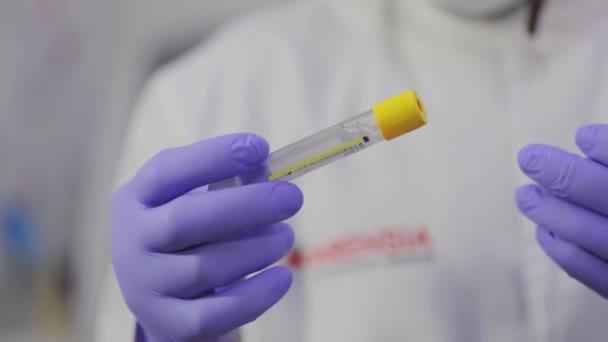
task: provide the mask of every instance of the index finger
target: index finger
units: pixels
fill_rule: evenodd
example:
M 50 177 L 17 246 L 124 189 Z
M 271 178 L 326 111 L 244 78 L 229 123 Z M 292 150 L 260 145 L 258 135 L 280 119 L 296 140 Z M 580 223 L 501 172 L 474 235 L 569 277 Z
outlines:
M 132 182 L 135 195 L 138 201 L 147 206 L 158 206 L 174 199 L 199 187 L 247 172 L 259 167 L 264 163 L 268 156 L 269 147 L 267 142 L 257 135 L 245 133 L 238 133 L 205 140 L 187 146 L 168 149 L 160 152 L 143 166 L 137 173 Z
M 543 145 L 530 145 L 521 151 L 519 157 L 520 166 L 524 172 L 539 184 L 558 196 L 601 214 L 608 215 L 608 201 L 606 197 L 608 190 L 608 168 L 592 160 L 575 155 L 554 147 Z

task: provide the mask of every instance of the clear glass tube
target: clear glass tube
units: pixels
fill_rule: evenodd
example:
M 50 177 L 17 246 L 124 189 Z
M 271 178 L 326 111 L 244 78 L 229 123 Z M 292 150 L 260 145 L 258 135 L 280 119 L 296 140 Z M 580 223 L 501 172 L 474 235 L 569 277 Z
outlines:
M 264 169 L 252 173 L 231 178 L 210 185 L 208 190 L 215 190 L 248 184 L 253 179 L 272 181 L 290 181 L 305 174 L 367 148 L 381 141 L 385 140 L 378 126 L 372 111 L 371 110 L 316 133 L 271 153 Z
M 215 190 L 263 181 L 290 181 L 312 171 L 367 148 L 383 140 L 390 140 L 416 129 L 426 124 L 427 120 L 425 110 L 416 92 L 412 90 L 384 101 L 376 105 L 370 110 L 319 132 L 271 153 L 264 167 L 253 172 L 224 180 L 210 185 L 208 190 Z

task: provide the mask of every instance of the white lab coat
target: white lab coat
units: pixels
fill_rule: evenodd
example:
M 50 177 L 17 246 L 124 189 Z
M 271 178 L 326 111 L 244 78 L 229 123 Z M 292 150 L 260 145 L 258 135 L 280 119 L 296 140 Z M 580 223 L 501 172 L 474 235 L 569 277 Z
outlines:
M 517 212 L 513 198 L 515 188 L 526 181 L 516 166 L 517 149 L 531 142 L 554 144 L 574 151 L 574 131 L 582 124 L 606 121 L 608 110 L 608 2 L 601 0 L 549 0 L 537 37 L 530 40 L 525 31 L 526 10 L 501 20 L 484 22 L 456 17 L 433 6 L 431 1 L 326 0 L 286 5 L 238 20 L 200 48 L 158 74 L 145 91 L 127 140 L 122 180 L 130 177 L 143 162 L 161 149 L 235 131 L 251 131 L 265 136 L 274 149 L 370 108 L 373 103 L 411 88 L 418 90 L 429 112 L 429 126 L 311 173 L 297 181 L 305 193 L 305 208 L 294 220 L 299 256 L 290 258 L 296 273 L 296 282 L 287 297 L 263 317 L 243 329 L 246 342 L 393 341 L 505 341 L 571 342 L 607 340 L 608 302 L 574 280 L 553 264 L 536 244 L 533 226 Z M 132 337 L 134 324 L 113 281 L 105 295 L 100 327 L 102 341 L 126 341 Z

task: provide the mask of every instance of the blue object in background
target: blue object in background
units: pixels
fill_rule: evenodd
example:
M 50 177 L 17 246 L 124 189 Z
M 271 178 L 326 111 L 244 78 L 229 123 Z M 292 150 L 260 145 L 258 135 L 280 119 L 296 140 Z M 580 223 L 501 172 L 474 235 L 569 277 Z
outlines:
M 39 233 L 36 227 L 36 221 L 30 210 L 20 201 L 10 201 L 6 207 L 2 209 L 1 215 L 2 225 L 2 233 L 4 236 L 4 242 L 7 252 L 21 262 L 30 263 L 34 263 L 37 259 L 39 255 L 39 240 L 38 242 Z

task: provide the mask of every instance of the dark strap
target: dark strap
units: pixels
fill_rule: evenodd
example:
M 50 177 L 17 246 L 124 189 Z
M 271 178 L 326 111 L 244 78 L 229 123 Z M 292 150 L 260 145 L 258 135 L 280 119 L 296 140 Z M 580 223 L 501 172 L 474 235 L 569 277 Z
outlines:
M 530 35 L 534 35 L 537 31 L 539 24 L 539 18 L 542 11 L 545 0 L 529 0 L 530 11 L 528 21 L 528 31 Z

